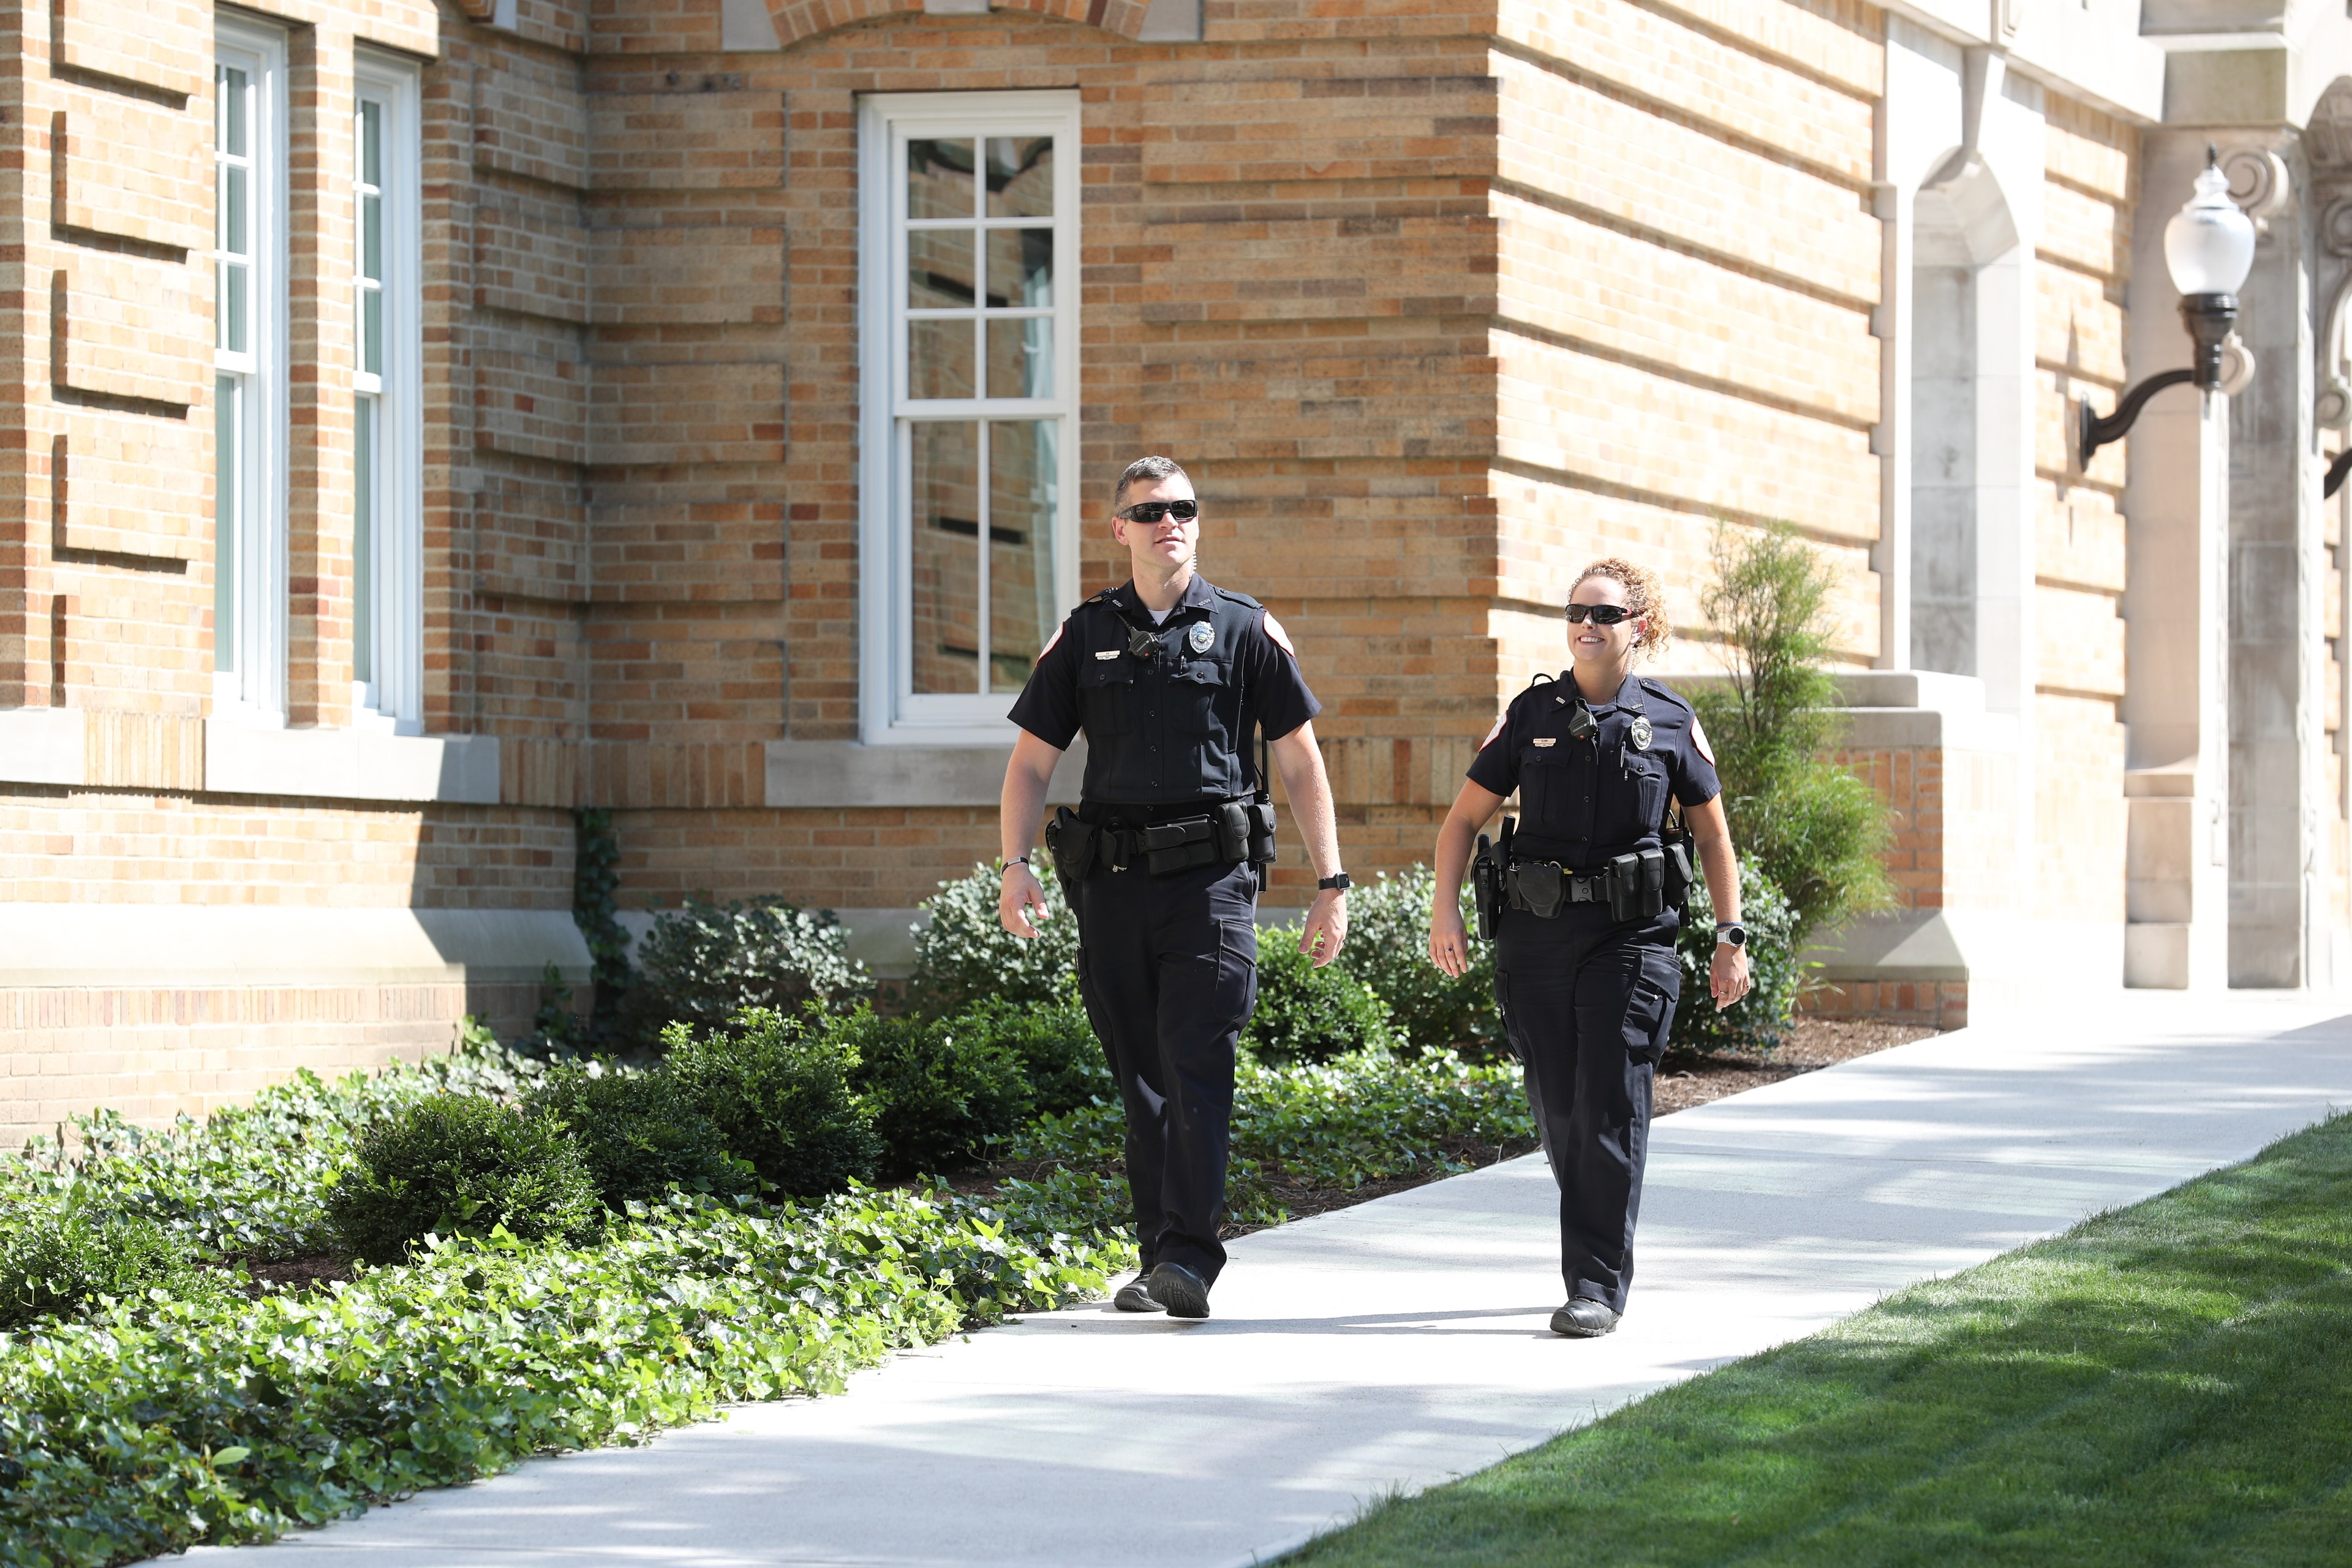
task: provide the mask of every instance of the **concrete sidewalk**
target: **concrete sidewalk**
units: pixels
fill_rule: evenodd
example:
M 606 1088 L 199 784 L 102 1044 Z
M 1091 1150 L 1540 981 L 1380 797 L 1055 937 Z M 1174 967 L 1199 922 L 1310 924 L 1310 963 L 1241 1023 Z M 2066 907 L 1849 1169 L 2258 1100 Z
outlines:
M 2060 1024 L 1959 1031 L 1672 1116 L 1655 1125 L 1631 1314 L 1615 1336 L 1561 1342 L 1544 1328 L 1560 1296 L 1550 1178 L 1538 1156 L 1251 1237 L 1236 1244 L 1210 1322 L 1189 1325 L 1093 1308 L 1035 1317 L 859 1374 L 846 1397 L 754 1406 L 639 1448 L 564 1457 L 268 1547 L 191 1553 L 213 1563 L 530 1568 L 564 1564 L 1015 1564 L 1223 1568 L 1269 1557 L 1345 1519 L 1388 1488 L 1418 1489 L 1479 1468 L 1672 1383 L 1822 1327 L 1912 1281 L 1955 1270 L 2246 1155 L 2352 1100 L 2352 1015 L 2309 998 L 2135 994 Z

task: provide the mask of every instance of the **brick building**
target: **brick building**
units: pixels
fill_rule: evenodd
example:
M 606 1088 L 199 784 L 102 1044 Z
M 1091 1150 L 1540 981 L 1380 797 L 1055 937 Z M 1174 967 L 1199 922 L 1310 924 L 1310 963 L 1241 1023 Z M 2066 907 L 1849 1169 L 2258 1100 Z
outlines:
M 1060 611 L 1119 572 L 1099 517 L 1108 478 L 1145 449 L 1191 465 L 1206 503 L 1205 570 L 1268 601 L 1301 645 L 1357 872 L 1423 859 L 1476 737 L 1531 672 L 1563 662 L 1557 609 L 1578 563 L 1606 549 L 1655 561 L 1696 601 L 1716 523 L 1790 520 L 1836 559 L 1846 595 L 1852 752 L 1898 807 L 1904 910 L 1843 936 L 1830 1005 L 1954 1018 L 2054 984 L 2330 984 L 2347 967 L 2337 522 L 2318 475 L 2352 405 L 2338 300 L 2351 251 L 2352 22 L 2247 0 L 56 0 L 0 16 L 0 341 L 9 356 L 0 437 L 0 1141 L 101 1100 L 149 1116 L 230 1099 L 302 1063 L 327 1070 L 441 1046 L 461 1011 L 527 1016 L 547 967 L 585 972 L 570 911 L 575 808 L 613 808 L 627 900 L 772 892 L 840 910 L 883 963 L 919 898 L 990 852 L 1009 697 Z M 2083 473 L 2069 460 L 2072 407 L 2186 358 L 2160 237 L 2210 139 L 2265 232 L 2242 326 L 2257 369 L 2233 400 L 2171 394 Z M 1715 667 L 1703 626 L 1675 668 Z M 1295 854 L 1272 900 L 1306 900 Z

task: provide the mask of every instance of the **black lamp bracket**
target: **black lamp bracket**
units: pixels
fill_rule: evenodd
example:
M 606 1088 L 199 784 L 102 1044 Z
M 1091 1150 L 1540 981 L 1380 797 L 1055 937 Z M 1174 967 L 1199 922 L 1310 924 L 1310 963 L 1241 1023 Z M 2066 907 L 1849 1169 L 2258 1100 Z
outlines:
M 2172 386 L 2192 384 L 2208 393 L 2221 389 L 2223 352 L 2238 313 L 2238 300 L 2233 294 L 2196 294 L 2182 298 L 2179 310 L 2193 344 L 2192 367 L 2164 372 L 2148 378 L 2125 392 L 2112 413 L 2103 417 L 2094 415 L 2085 400 L 2080 406 L 2077 447 L 2079 465 L 2086 469 L 2097 450 L 2125 437 L 2149 399 Z

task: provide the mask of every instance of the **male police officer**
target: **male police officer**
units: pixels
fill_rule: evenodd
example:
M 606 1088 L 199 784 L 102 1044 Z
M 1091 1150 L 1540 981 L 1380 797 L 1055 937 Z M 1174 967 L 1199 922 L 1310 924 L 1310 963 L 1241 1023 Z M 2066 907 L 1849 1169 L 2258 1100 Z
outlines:
M 1011 716 L 1020 731 L 1003 788 L 1001 923 L 1024 938 L 1050 913 L 1028 858 L 1055 763 L 1082 728 L 1090 743 L 1079 813 L 1058 817 L 1051 833 L 1056 868 L 1078 921 L 1080 992 L 1119 1085 L 1127 1118 L 1126 1158 L 1143 1268 L 1115 1298 L 1118 1307 L 1200 1320 L 1226 1256 L 1221 1242 L 1236 1043 L 1256 999 L 1255 902 L 1273 845 L 1273 817 L 1251 731 L 1263 729 L 1320 882 L 1299 945 L 1319 965 L 1332 960 L 1345 937 L 1348 878 L 1340 871 L 1330 793 L 1310 724 L 1318 710 L 1280 625 L 1255 599 L 1213 586 L 1195 574 L 1200 514 L 1190 479 L 1171 459 L 1147 456 L 1124 470 L 1115 490 L 1111 534 L 1130 554 L 1132 579 L 1078 605 L 1041 654 Z

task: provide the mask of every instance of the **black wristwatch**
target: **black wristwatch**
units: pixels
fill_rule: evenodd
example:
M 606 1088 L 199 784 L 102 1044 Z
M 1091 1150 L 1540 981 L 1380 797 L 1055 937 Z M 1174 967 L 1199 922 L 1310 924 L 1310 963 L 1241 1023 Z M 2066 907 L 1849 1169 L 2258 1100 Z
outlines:
M 1719 921 L 1717 925 L 1717 934 L 1718 944 L 1728 944 L 1735 947 L 1743 947 L 1747 944 L 1748 933 L 1744 924 L 1737 921 Z
M 1351 879 L 1344 870 L 1332 876 L 1319 879 L 1317 885 L 1318 889 L 1345 891 L 1352 887 Z

